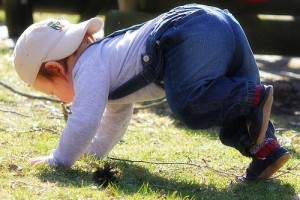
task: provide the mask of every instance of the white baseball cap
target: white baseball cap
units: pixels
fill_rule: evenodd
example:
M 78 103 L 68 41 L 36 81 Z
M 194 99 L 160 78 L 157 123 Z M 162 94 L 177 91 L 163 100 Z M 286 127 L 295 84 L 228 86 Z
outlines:
M 76 24 L 72 24 L 66 20 L 59 20 L 49 19 L 33 24 L 26 29 L 19 38 L 14 49 L 13 58 L 15 70 L 22 80 L 32 86 L 33 86 L 41 66 L 44 62 L 63 59 L 67 57 L 77 50 L 83 38 L 86 33 L 94 34 L 104 27 L 103 19 L 96 17 L 89 20 Z

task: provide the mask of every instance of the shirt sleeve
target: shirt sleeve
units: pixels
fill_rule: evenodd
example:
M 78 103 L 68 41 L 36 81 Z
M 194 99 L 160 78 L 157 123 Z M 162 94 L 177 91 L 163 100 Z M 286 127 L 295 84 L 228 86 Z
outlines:
M 65 128 L 62 134 L 58 145 L 53 154 L 53 158 L 48 161 L 49 165 L 54 167 L 59 166 L 68 167 L 72 166 L 77 159 L 83 154 L 96 134 L 102 118 L 108 100 L 107 100 L 109 92 L 109 82 L 107 73 L 102 67 L 89 65 L 85 64 L 81 64 L 82 67 L 75 66 L 74 72 L 74 83 L 75 95 L 72 107 L 72 113 L 69 117 Z
M 96 155 L 96 157 L 101 158 L 106 156 L 121 139 L 127 130 L 133 111 L 133 104 L 107 104 L 101 123 L 96 135 L 93 139 L 91 143 L 86 151 L 87 154 Z

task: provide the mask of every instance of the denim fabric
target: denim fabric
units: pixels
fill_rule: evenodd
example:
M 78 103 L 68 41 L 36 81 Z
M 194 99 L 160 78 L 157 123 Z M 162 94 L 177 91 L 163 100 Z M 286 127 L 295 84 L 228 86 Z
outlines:
M 165 86 L 166 96 L 170 107 L 176 116 L 190 128 L 195 129 L 201 129 L 216 126 L 222 127 L 220 134 L 221 141 L 226 145 L 234 147 L 240 151 L 243 155 L 249 156 L 247 150 L 253 143 L 250 138 L 246 125 L 246 117 L 249 113 L 252 107 L 252 103 L 255 93 L 255 85 L 260 84 L 259 73 L 254 56 L 242 28 L 236 20 L 228 11 L 202 5 L 192 4 L 175 8 L 167 13 L 156 26 L 149 37 L 147 47 L 147 53 L 151 55 L 156 72 L 159 73 L 164 82 Z
M 229 122 L 220 129 L 219 137 L 221 141 L 223 144 L 234 148 L 238 150 L 243 155 L 248 157 L 252 157 L 253 155 L 249 153 L 249 149 L 253 144 L 253 143 L 248 132 L 248 129 L 246 123 L 246 119 L 241 117 L 235 120 Z M 275 133 L 275 128 L 273 124 L 269 121 L 269 125 L 267 130 L 266 133 L 266 138 L 272 138 L 276 140 L 278 140 L 277 139 L 274 133 Z

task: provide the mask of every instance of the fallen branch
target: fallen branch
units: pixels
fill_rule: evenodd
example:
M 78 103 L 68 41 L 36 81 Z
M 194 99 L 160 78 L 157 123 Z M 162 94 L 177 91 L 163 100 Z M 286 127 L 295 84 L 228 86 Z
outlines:
M 204 159 L 202 159 L 203 161 L 206 165 L 206 167 L 218 174 L 220 175 L 227 176 L 231 176 L 235 178 L 235 179 L 239 179 L 241 176 L 242 178 L 242 176 L 227 172 L 215 169 L 208 164 Z
M 293 167 L 278 175 L 270 179 L 275 179 L 285 174 L 290 173 L 292 172 L 290 171 L 297 169 L 300 165 L 300 163 L 299 163 Z M 297 176 L 299 176 L 299 174 L 294 174 Z
M 240 178 L 241 176 L 231 173 L 215 169 L 208 164 L 204 159 L 202 159 L 205 165 L 203 166 L 196 164 L 184 162 L 155 162 L 149 161 L 137 160 L 133 160 L 123 159 L 111 157 L 107 157 L 108 159 L 120 161 L 136 163 L 144 163 L 148 164 L 163 165 L 187 165 L 196 167 L 201 168 L 205 167 L 213 171 L 218 174 L 222 175 L 223 176 L 230 176 L 235 178 L 236 179 Z
M 202 159 L 205 165 L 203 166 L 197 164 L 182 162 L 156 162 L 139 160 L 135 160 L 123 159 L 111 157 L 107 157 L 108 159 L 120 161 L 135 163 L 142 163 L 160 165 L 187 165 L 196 167 L 201 168 L 205 167 L 211 170 L 220 175 L 225 176 L 229 176 L 233 177 L 237 180 L 239 180 L 242 176 L 227 172 L 215 169 L 208 164 L 205 159 Z M 282 173 L 278 175 L 271 178 L 269 179 L 271 180 L 275 179 L 285 174 L 290 173 L 292 172 L 290 171 L 297 169 L 300 165 L 300 163 L 297 164 L 297 165 Z M 297 175 L 298 177 L 298 174 Z
M 19 113 L 15 111 L 7 110 L 2 109 L 0 108 L 1 113 L 2 112 L 15 114 L 21 116 L 26 117 L 30 117 L 30 116 Z
M 137 110 L 146 109 L 154 107 L 159 106 L 164 103 L 168 101 L 165 99 L 163 99 L 161 100 L 147 105 L 137 106 L 133 109 Z
M 21 92 L 16 90 L 7 84 L 3 82 L 0 79 L 0 85 L 1 85 L 12 92 L 25 97 L 32 99 L 44 100 L 53 102 L 58 103 L 62 102 L 60 101 L 55 99 L 42 96 L 31 95 L 26 93 Z

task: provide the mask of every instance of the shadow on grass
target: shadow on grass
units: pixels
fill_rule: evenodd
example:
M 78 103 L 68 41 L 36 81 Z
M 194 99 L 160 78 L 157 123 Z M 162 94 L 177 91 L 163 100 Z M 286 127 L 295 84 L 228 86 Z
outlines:
M 120 171 L 120 173 L 113 187 L 123 196 L 124 194 L 129 196 L 138 193 L 146 196 L 150 196 L 154 194 L 160 197 L 168 197 L 184 199 L 263 199 L 292 199 L 296 194 L 294 188 L 289 184 L 284 184 L 279 180 L 274 180 L 251 182 L 242 182 L 233 180 L 223 189 L 218 188 L 214 185 L 192 183 L 187 180 L 178 180 L 176 179 L 163 177 L 156 173 L 152 173 L 146 168 L 135 164 L 123 162 L 115 162 L 114 165 L 116 165 Z M 60 187 L 68 187 L 72 188 L 76 187 L 80 188 L 95 184 L 93 181 L 93 173 L 77 170 L 56 169 L 58 170 L 46 170 L 42 172 L 39 178 L 43 181 L 55 182 Z

